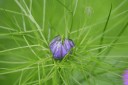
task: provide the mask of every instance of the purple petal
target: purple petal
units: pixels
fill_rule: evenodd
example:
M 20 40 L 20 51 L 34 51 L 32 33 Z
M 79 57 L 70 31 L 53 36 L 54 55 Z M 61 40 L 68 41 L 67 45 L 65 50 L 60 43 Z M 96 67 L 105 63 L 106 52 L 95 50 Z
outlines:
M 67 53 L 66 49 L 65 49 L 63 45 L 61 48 L 61 54 L 62 52 L 61 56 L 64 57 Z
M 53 52 L 53 57 L 57 59 L 62 59 L 67 53 L 67 52 L 64 47 L 63 48 L 62 42 L 59 42 L 56 47 L 54 54 Z
M 57 42 L 53 43 L 50 47 L 51 50 L 53 54 L 57 48 L 57 46 L 59 42 Z
M 72 47 L 73 49 L 74 45 L 74 44 L 72 40 L 66 39 L 65 38 L 64 45 L 64 46 L 68 52 Z
M 57 45 L 61 40 L 61 37 L 60 36 L 56 36 L 51 42 L 50 44 L 50 48 L 52 52 L 53 53 L 54 53 Z
M 123 75 L 123 77 L 124 85 L 128 85 L 128 70 L 126 70 Z
M 59 36 L 57 36 L 51 41 L 50 46 L 51 48 L 56 42 L 61 41 L 61 37 Z

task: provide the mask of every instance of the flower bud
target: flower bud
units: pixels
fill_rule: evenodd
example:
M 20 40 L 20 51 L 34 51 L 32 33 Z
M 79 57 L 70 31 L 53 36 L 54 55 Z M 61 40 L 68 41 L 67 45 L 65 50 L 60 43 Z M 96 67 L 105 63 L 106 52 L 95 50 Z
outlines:
M 64 58 L 67 53 L 68 55 L 68 53 L 71 49 L 72 47 L 73 49 L 74 45 L 73 41 L 69 39 L 65 39 L 63 44 L 62 41 L 62 40 L 60 36 L 55 37 L 51 42 L 50 45 L 50 49 L 52 53 L 54 58 L 56 59 L 60 59 Z

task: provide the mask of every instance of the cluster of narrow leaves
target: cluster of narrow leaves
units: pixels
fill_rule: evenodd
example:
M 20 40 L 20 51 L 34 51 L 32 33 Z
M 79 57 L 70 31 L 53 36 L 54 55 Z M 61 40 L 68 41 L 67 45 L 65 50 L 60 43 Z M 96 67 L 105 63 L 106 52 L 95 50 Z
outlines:
M 108 0 L 101 1 L 105 3 L 104 8 L 102 3 L 95 1 L 95 5 L 93 5 L 94 1 L 93 2 L 84 0 L 79 1 L 79 0 L 33 0 L 2 0 L 0 3 L 5 2 L 11 4 L 7 7 L 0 8 L 0 52 L 0 84 L 3 85 L 65 85 L 119 85 L 123 84 L 122 76 L 123 70 L 127 68 L 128 63 L 127 62 L 127 46 L 128 42 L 127 37 L 127 27 L 128 23 L 127 18 L 128 18 L 127 11 L 127 0 L 119 1 L 122 3 L 117 3 L 113 0 L 111 5 Z M 65 37 L 64 42 L 60 36 L 54 37 L 58 34 Z M 55 59 L 62 59 L 61 61 L 56 61 Z M 99 10 L 99 6 L 104 9 Z M 70 54 L 69 58 L 64 58 Z M 74 47 L 73 52 L 70 50 Z M 118 4 L 117 7 L 114 3 Z M 75 48 L 74 46 L 75 42 Z

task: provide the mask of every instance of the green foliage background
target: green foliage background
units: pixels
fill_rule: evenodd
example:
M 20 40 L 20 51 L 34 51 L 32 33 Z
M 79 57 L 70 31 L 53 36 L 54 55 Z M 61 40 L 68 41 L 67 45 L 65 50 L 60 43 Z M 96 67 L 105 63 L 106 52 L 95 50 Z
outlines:
M 0 85 L 123 85 L 122 80 L 122 75 L 125 69 L 127 69 L 128 63 L 128 26 L 127 28 L 128 22 L 128 0 L 0 0 Z M 52 58 L 52 53 L 50 52 L 49 45 L 50 41 L 57 35 L 60 35 L 66 38 L 69 38 L 73 40 L 75 44 L 72 55 L 68 55 L 61 61 L 57 61 Z

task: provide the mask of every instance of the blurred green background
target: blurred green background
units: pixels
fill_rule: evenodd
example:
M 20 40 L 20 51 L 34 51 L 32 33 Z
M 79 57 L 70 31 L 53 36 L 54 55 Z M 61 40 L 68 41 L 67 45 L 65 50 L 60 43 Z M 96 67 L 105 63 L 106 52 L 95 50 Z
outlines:
M 0 85 L 123 85 L 122 76 L 124 70 L 127 69 L 128 63 L 127 64 L 128 58 L 128 29 L 127 25 L 128 21 L 128 0 L 0 0 Z M 60 35 L 69 38 L 73 40 L 75 44 L 74 52 L 71 57 L 63 62 L 57 62 L 52 59 L 52 55 L 49 49 L 48 45 L 50 42 L 56 35 Z M 58 69 L 61 68 L 61 70 Z

